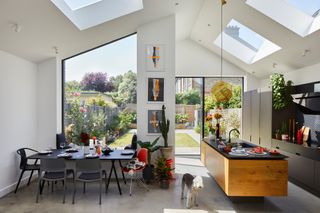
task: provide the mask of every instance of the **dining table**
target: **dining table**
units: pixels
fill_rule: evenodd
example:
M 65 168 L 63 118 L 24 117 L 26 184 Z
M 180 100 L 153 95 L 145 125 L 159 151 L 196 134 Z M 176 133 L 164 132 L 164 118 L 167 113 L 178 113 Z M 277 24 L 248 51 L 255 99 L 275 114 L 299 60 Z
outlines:
M 107 166 L 106 162 L 111 162 L 111 166 L 107 183 L 106 190 L 108 189 L 112 173 L 114 172 L 115 177 L 120 195 L 122 195 L 122 192 L 118 177 L 118 176 L 115 165 L 115 161 L 119 161 L 120 162 L 120 166 L 122 167 L 121 163 L 122 159 L 127 161 L 132 159 L 135 153 L 135 150 L 129 151 L 131 150 L 113 150 L 108 154 L 106 155 L 102 153 L 100 155 L 96 156 L 91 156 L 84 152 L 84 149 L 72 149 L 72 152 L 68 152 L 68 150 L 66 149 L 52 149 L 45 152 L 43 151 L 36 153 L 32 155 L 28 156 L 28 159 L 39 159 L 41 164 L 41 159 L 56 159 L 61 158 L 61 154 L 63 156 L 64 152 L 69 154 L 69 156 L 62 157 L 66 159 L 66 165 L 67 169 L 71 169 L 74 170 L 75 168 L 75 161 L 78 160 L 95 157 L 100 159 L 102 164 L 101 163 L 102 168 L 107 168 Z

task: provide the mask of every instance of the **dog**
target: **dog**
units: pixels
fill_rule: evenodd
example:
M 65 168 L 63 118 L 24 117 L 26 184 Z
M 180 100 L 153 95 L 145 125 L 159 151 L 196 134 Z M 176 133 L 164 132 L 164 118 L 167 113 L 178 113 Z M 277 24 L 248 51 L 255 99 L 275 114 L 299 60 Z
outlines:
M 181 199 L 184 199 L 184 191 L 185 185 L 187 188 L 187 196 L 186 207 L 189 208 L 193 207 L 194 206 L 198 206 L 197 199 L 198 193 L 203 187 L 203 181 L 201 176 L 197 176 L 195 177 L 188 173 L 187 173 L 183 175 L 182 179 L 181 190 L 182 188 L 181 195 Z

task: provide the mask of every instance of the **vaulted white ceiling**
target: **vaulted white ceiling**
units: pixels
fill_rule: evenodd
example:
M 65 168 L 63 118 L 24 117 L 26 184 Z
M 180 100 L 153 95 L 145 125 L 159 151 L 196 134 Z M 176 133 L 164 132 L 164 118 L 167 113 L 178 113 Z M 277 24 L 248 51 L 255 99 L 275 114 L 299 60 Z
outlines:
M 182 40 L 189 37 L 203 47 L 208 49 L 214 53 L 220 54 L 220 48 L 214 42 L 220 33 L 220 0 L 143 0 L 143 9 L 85 30 L 81 31 L 70 22 L 55 6 L 50 0 L 30 0 L 26 1 L 16 0 L 0 0 L 0 49 L 27 59 L 34 62 L 40 62 L 56 55 L 62 58 L 68 57 L 132 33 L 141 25 L 176 13 L 176 40 Z M 320 62 L 320 32 L 317 31 L 303 38 L 246 4 L 244 0 L 229 0 L 224 8 L 223 29 L 233 18 L 281 47 L 282 49 L 250 65 L 224 51 L 224 58 L 244 70 L 262 78 L 275 71 L 285 72 L 293 70 Z M 304 50 L 308 50 L 307 54 L 303 55 Z M 273 66 L 274 63 L 278 64 L 274 70 Z M 54 47 L 57 47 L 57 54 Z

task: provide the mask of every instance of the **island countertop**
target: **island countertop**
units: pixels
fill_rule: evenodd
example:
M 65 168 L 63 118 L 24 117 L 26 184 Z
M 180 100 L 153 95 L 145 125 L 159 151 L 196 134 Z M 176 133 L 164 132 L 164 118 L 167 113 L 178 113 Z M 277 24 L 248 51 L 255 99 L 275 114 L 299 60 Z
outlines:
M 218 148 L 218 144 L 216 141 L 212 141 L 208 139 L 203 139 L 200 144 L 201 148 L 201 160 L 211 175 L 226 194 L 227 196 L 236 197 L 240 196 L 249 197 L 278 196 L 287 196 L 288 192 L 288 162 L 285 155 L 256 155 L 254 154 L 246 156 L 234 156 L 224 152 Z M 242 143 L 242 148 L 249 149 L 257 146 L 253 144 L 243 141 L 237 141 Z
M 204 138 L 203 141 L 218 152 L 225 157 L 229 159 L 244 159 L 248 160 L 251 159 L 255 160 L 259 159 L 270 160 L 276 160 L 283 159 L 287 158 L 287 156 L 280 154 L 276 155 L 272 155 L 268 153 L 265 155 L 258 155 L 250 154 L 247 156 L 237 156 L 231 155 L 218 148 L 218 141 L 213 140 L 209 140 L 209 138 Z M 241 140 L 237 140 L 237 142 L 248 145 L 252 147 L 257 147 L 257 145 L 251 143 L 246 141 Z M 246 149 L 250 149 L 245 147 L 244 147 Z

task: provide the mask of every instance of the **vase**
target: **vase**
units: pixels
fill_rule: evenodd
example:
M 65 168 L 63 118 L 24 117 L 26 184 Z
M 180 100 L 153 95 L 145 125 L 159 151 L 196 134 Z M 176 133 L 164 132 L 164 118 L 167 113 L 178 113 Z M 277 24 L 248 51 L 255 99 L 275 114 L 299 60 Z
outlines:
M 161 147 L 160 149 L 162 156 L 166 158 L 167 159 L 172 159 L 173 157 L 173 147 L 171 146 L 167 146 L 169 147 Z
M 210 132 L 209 133 L 209 140 L 215 140 L 216 139 L 216 135 L 214 133 Z

